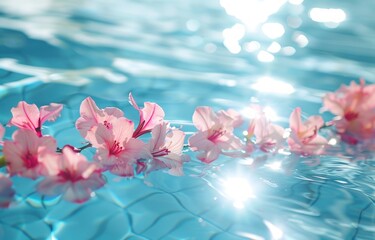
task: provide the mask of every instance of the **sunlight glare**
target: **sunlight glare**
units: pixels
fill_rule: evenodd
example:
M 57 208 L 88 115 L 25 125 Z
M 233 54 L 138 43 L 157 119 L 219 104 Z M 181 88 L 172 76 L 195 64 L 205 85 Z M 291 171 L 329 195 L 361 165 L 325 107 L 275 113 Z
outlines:
M 277 240 L 282 239 L 284 234 L 282 230 L 281 229 L 270 222 L 265 220 L 264 222 L 267 227 L 271 233 L 272 237 L 272 240 Z
M 268 76 L 264 76 L 264 77 L 259 78 L 256 83 L 252 84 L 251 87 L 252 88 L 260 92 L 271 93 L 283 94 L 284 95 L 289 95 L 295 92 L 295 91 L 294 87 L 290 84 L 282 81 L 276 80 Z
M 288 1 L 286 0 L 262 0 L 264 1 L 258 0 L 220 0 L 220 4 L 226 11 L 228 15 L 233 16 L 242 21 L 246 25 L 249 30 L 255 30 L 259 24 L 266 22 L 271 15 L 277 13 L 282 6 Z
M 314 21 L 316 22 L 327 23 L 335 23 L 337 24 L 343 22 L 346 18 L 346 14 L 343 9 L 325 8 L 312 8 L 310 12 L 309 13 L 310 18 Z
M 260 62 L 273 62 L 274 60 L 274 55 L 273 55 L 270 53 L 266 51 L 262 50 L 258 53 L 257 58 Z
M 277 161 L 272 163 L 266 165 L 266 166 L 275 171 L 281 170 L 282 168 L 282 163 L 281 161 Z
M 284 35 L 285 31 L 284 27 L 282 24 L 278 23 L 266 23 L 262 25 L 262 30 L 265 35 L 271 39 L 274 39 L 279 38 Z
M 249 198 L 253 198 L 254 197 L 252 188 L 251 187 L 247 179 L 239 177 L 234 177 L 236 178 L 229 178 L 225 181 L 223 185 L 225 194 L 229 199 L 233 201 L 233 206 L 236 208 L 240 209 L 244 208 L 244 202 L 248 200 Z

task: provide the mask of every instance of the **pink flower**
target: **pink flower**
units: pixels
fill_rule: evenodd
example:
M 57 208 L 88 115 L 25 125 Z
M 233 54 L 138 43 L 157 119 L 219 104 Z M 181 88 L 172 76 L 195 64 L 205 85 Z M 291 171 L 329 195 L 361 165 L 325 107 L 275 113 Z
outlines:
M 170 169 L 169 173 L 172 175 L 179 176 L 183 175 L 183 171 L 182 166 L 184 162 L 189 161 L 189 156 L 182 154 L 182 150 L 184 142 L 185 133 L 177 129 L 173 129 L 169 128 L 168 124 L 165 122 L 154 127 L 152 131 L 152 138 L 147 146 L 152 155 L 152 159 L 149 165 L 150 166 L 147 172 L 151 172 L 151 171 L 164 168 L 168 168 Z
M 105 181 L 101 174 L 101 169 L 94 163 L 88 162 L 84 155 L 75 152 L 70 148 L 63 147 L 62 154 L 53 153 L 49 153 L 42 155 L 44 161 L 46 166 L 47 172 L 44 180 L 38 184 L 37 190 L 42 194 L 54 196 L 62 194 L 64 199 L 68 201 L 79 203 L 87 201 L 90 197 L 92 191 L 98 189 L 104 185 Z
M 40 155 L 46 152 L 56 152 L 56 142 L 54 138 L 49 136 L 38 137 L 32 130 L 24 129 L 18 129 L 13 135 L 13 141 L 5 141 L 3 150 L 5 158 L 8 164 L 8 170 L 11 175 L 12 176 L 17 174 L 21 176 L 30 178 L 35 179 L 41 175 L 45 172 L 45 163 L 40 159 Z
M 21 100 L 16 107 L 11 109 L 11 111 L 13 116 L 8 125 L 16 126 L 22 129 L 28 129 L 34 131 L 40 138 L 42 135 L 41 129 L 43 123 L 47 121 L 55 121 L 58 116 L 59 116 L 63 106 L 62 104 L 51 103 L 50 105 L 46 106 L 42 106 L 39 111 L 37 106 L 34 104 L 31 105 Z
M 7 208 L 10 204 L 12 200 L 15 193 L 13 189 L 12 188 L 12 183 L 10 179 L 4 175 L 2 174 L 0 174 L 0 208 Z
M 98 149 L 94 158 L 107 169 L 114 174 L 122 176 L 131 177 L 134 175 L 134 166 L 139 158 L 147 158 L 151 156 L 149 152 L 145 150 L 145 144 L 140 140 L 133 138 L 134 124 L 133 122 L 125 118 L 120 118 L 111 120 L 111 123 L 103 124 L 99 124 L 95 133 L 96 137 L 96 141 L 92 142 L 92 145 Z
M 354 81 L 348 86 L 343 85 L 340 89 L 335 92 L 326 94 L 323 99 L 324 109 L 329 111 L 337 116 L 333 121 L 338 132 L 343 135 L 343 140 L 355 143 L 360 139 L 369 139 L 375 137 L 375 84 L 365 86 L 365 81 L 361 79 L 359 86 Z
M 112 107 L 108 107 L 104 109 L 99 109 L 96 104 L 92 98 L 88 97 L 82 101 L 80 108 L 80 118 L 77 119 L 76 123 L 76 127 L 80 132 L 83 137 L 87 140 L 91 142 L 96 140 L 95 131 L 99 124 L 109 124 L 113 120 L 124 116 L 123 112 L 120 109 Z
M 303 122 L 301 120 L 301 108 L 296 108 L 291 114 L 289 119 L 291 131 L 291 135 L 288 139 L 288 143 L 292 152 L 300 153 L 304 155 L 308 155 L 321 154 L 325 145 L 327 144 L 327 140 L 323 137 L 318 135 L 318 131 L 324 124 L 323 119 L 319 116 L 312 116 L 307 119 L 307 121 Z
M 144 104 L 144 108 L 139 108 L 133 97 L 131 93 L 129 95 L 129 101 L 132 106 L 137 110 L 139 111 L 140 117 L 139 123 L 136 130 L 134 132 L 132 137 L 137 138 L 143 134 L 151 132 L 153 128 L 157 125 L 161 124 L 163 121 L 165 114 L 163 110 L 158 104 L 150 102 L 145 102 Z
M 255 136 L 255 144 L 260 147 L 258 148 L 265 152 L 272 152 L 277 150 L 281 145 L 284 141 L 283 134 L 284 136 L 284 128 L 278 125 L 272 123 L 266 116 L 262 108 L 258 107 L 259 106 L 254 106 L 256 112 L 256 116 L 251 120 L 247 130 L 248 134 L 246 136 L 248 140 Z M 248 147 L 249 150 L 252 150 L 251 144 Z
M 3 144 L 3 138 L 5 133 L 5 129 L 0 123 L 0 146 L 4 145 Z
M 237 122 L 234 118 L 222 112 L 215 113 L 210 107 L 197 107 L 193 115 L 193 122 L 198 131 L 188 139 L 191 150 L 200 152 L 197 158 L 206 163 L 210 163 L 218 158 L 220 154 L 230 155 L 234 152 L 229 151 L 240 151 L 243 147 L 242 141 L 233 134 L 233 130 Z

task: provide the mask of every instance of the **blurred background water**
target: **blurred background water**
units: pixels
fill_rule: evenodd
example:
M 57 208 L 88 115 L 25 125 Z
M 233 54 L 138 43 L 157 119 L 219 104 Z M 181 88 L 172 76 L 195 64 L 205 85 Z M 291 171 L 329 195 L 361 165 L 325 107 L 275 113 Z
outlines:
M 246 108 L 253 101 L 266 106 L 270 117 L 284 127 L 288 127 L 288 117 L 293 108 L 301 106 L 306 116 L 319 113 L 323 94 L 362 77 L 368 82 L 374 82 L 375 37 L 373 12 L 375 1 L 271 0 L 81 0 L 1 0 L 0 5 L 0 120 L 4 125 L 10 118 L 10 109 L 22 99 L 40 105 L 56 102 L 65 104 L 61 118 L 46 127 L 43 131 L 56 137 L 60 147 L 67 143 L 80 147 L 84 141 L 74 127 L 81 100 L 91 95 L 100 107 L 119 106 L 128 118 L 137 120 L 137 112 L 128 105 L 127 96 L 130 91 L 138 102 L 155 101 L 165 109 L 167 120 L 189 133 L 195 131 L 190 120 L 196 106 L 208 105 L 218 109 L 234 108 L 246 115 Z M 173 177 L 162 171 L 153 173 L 146 180 L 141 177 L 129 180 L 107 175 L 108 184 L 96 193 L 90 201 L 81 205 L 73 204 L 54 198 L 41 199 L 34 191 L 34 182 L 21 178 L 12 178 L 18 195 L 9 209 L 0 209 L 0 239 L 289 239 L 375 239 L 375 172 L 374 153 L 338 146 L 333 154 L 316 158 L 300 158 L 285 153 L 270 157 L 264 165 L 250 166 L 251 159 L 231 159 L 223 157 L 210 166 L 205 166 L 193 157 L 185 167 L 185 177 Z M 93 150 L 84 150 L 88 157 L 93 155 Z M 326 121 L 332 116 L 324 114 Z

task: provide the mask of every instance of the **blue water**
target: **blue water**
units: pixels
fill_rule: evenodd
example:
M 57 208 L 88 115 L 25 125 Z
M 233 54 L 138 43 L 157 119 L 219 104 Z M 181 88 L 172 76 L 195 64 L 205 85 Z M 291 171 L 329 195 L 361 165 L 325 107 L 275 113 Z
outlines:
M 128 103 L 127 96 L 130 91 L 138 102 L 155 101 L 164 108 L 168 120 L 190 134 L 195 131 L 190 120 L 196 106 L 208 105 L 218 109 L 233 108 L 241 112 L 253 101 L 268 107 L 270 114 L 277 123 L 287 127 L 289 113 L 299 105 L 306 116 L 318 114 L 324 94 L 363 76 L 369 83 L 375 81 L 373 66 L 375 58 L 374 1 L 357 1 L 212 0 L 157 0 L 37 0 L 2 0 L 0 4 L 0 122 L 4 124 L 10 119 L 9 109 L 22 99 L 40 106 L 53 102 L 64 103 L 61 119 L 46 126 L 43 131 L 56 137 L 60 146 L 67 144 L 81 146 L 84 141 L 74 127 L 80 103 L 86 96 L 92 96 L 100 107 L 115 106 L 124 110 L 127 117 L 136 120 L 137 113 Z M 328 155 L 315 158 L 301 158 L 284 153 L 270 157 L 264 164 L 250 165 L 251 159 L 233 159 L 222 157 L 208 167 L 201 163 L 189 152 L 193 160 L 184 166 L 184 177 L 173 177 L 162 171 L 153 173 L 147 178 L 139 177 L 129 180 L 107 174 L 108 184 L 97 192 L 89 202 L 79 205 L 54 198 L 43 198 L 34 191 L 35 182 L 19 177 L 12 178 L 17 194 L 10 208 L 0 210 L 0 239 L 211 239 L 215 240 L 228 239 L 375 239 L 375 162 L 373 153 L 337 145 Z M 90 158 L 94 152 L 89 149 L 83 152 Z M 252 192 L 249 196 L 242 196 L 240 192 Z M 325 121 L 333 116 L 324 113 Z

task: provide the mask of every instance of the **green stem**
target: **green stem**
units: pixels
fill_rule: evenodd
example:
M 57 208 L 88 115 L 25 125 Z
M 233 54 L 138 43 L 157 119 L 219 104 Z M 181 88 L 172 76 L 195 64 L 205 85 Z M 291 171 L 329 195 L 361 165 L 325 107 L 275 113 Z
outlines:
M 7 163 L 4 156 L 0 156 L 0 168 L 3 167 L 4 167 L 8 164 Z

